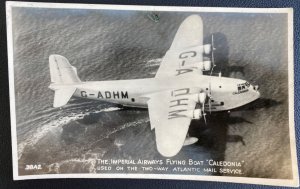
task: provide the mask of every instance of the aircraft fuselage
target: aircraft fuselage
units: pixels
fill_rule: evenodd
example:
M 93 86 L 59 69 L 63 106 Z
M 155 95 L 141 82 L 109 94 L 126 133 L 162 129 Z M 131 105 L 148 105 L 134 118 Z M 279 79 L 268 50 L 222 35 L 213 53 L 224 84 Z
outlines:
M 76 90 L 73 96 L 90 99 L 105 101 L 131 107 L 147 108 L 147 100 L 148 102 L 147 94 L 151 94 L 157 92 L 175 89 L 177 90 L 184 90 L 190 88 L 198 88 L 208 93 L 209 91 L 209 87 L 211 87 L 212 103 L 211 111 L 223 111 L 236 108 L 251 102 L 259 98 L 260 94 L 257 89 L 248 82 L 244 80 L 224 77 L 210 76 L 195 74 L 181 74 L 183 75 L 165 78 L 152 78 L 128 80 L 100 81 L 95 81 L 83 82 L 76 84 L 71 84 L 72 87 L 76 87 Z M 58 87 L 59 84 L 53 84 Z M 63 87 L 67 87 L 65 83 Z M 208 109 L 207 105 L 205 109 Z

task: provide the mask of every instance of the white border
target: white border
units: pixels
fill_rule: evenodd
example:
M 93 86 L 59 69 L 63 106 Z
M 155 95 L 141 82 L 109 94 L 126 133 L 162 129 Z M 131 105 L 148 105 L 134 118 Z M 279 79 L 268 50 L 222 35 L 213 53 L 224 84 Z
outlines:
M 12 6 L 9 4 L 12 2 L 6 2 L 6 11 L 7 31 L 7 40 L 8 60 L 9 80 L 9 85 L 10 105 L 11 125 L 12 148 L 13 168 L 13 178 L 16 179 L 18 178 L 18 161 L 17 156 L 18 158 L 17 148 L 17 144 L 16 125 L 15 96 L 14 78 L 13 53 L 13 47 L 12 26 L 12 9 L 11 11 Z
M 209 181 L 226 182 L 239 183 L 284 186 L 299 186 L 299 180 L 297 160 L 295 131 L 294 112 L 294 75 L 293 40 L 293 8 L 224 8 L 204 7 L 185 7 L 149 6 L 127 5 L 82 4 L 48 3 L 19 2 L 6 1 L 7 32 L 8 62 L 9 72 L 9 81 L 10 103 L 12 145 L 13 167 L 13 176 L 14 180 L 36 179 L 57 178 L 132 178 L 155 179 L 167 179 L 190 180 Z M 290 142 L 292 163 L 293 179 L 277 179 L 255 178 L 239 177 L 217 176 L 184 175 L 160 174 L 93 174 L 89 173 L 81 174 L 55 174 L 35 175 L 19 176 L 18 171 L 16 123 L 15 102 L 13 54 L 12 18 L 12 7 L 52 8 L 61 9 L 94 9 L 117 10 L 155 11 L 196 12 L 203 12 L 246 13 L 288 13 L 288 65 L 289 75 L 288 79 L 289 89 L 289 124 Z

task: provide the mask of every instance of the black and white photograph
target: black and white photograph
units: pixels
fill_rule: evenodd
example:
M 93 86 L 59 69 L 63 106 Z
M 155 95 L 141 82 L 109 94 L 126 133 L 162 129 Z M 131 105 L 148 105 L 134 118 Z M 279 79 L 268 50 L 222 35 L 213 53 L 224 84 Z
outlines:
M 294 117 L 293 22 L 293 9 L 289 8 L 264 9 L 260 8 L 221 8 L 107 5 L 16 2 L 6 2 L 11 120 L 14 180 L 50 178 L 132 178 L 200 180 L 284 186 L 299 186 L 299 180 L 297 164 Z

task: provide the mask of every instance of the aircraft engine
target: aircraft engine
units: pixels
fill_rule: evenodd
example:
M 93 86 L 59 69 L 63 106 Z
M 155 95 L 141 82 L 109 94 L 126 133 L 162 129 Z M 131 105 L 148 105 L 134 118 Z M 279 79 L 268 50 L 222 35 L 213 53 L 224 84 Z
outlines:
M 203 64 L 203 69 L 204 71 L 208 71 L 211 70 L 212 66 L 212 62 L 210 61 L 204 61 Z
M 207 45 L 203 45 L 203 53 L 207 55 L 210 55 L 212 48 L 211 44 L 205 44 Z
M 204 104 L 206 100 L 207 94 L 204 92 L 200 92 L 199 95 L 199 102 L 200 104 Z
M 200 119 L 202 117 L 202 113 L 201 109 L 196 109 L 194 110 L 190 110 L 186 112 L 186 116 L 192 119 Z
M 210 71 L 212 67 L 212 62 L 209 60 L 201 62 L 199 62 L 195 63 L 191 65 L 189 65 L 185 67 L 182 67 L 188 69 L 194 68 L 199 69 L 203 71 Z
M 189 98 L 196 102 L 202 104 L 206 102 L 206 100 L 207 94 L 205 92 L 201 92 L 199 93 L 190 95 L 192 96 Z

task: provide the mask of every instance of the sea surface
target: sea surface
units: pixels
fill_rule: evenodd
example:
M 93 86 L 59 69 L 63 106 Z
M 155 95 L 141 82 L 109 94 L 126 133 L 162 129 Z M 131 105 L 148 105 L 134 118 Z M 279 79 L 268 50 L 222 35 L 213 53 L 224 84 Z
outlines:
M 52 108 L 54 93 L 49 89 L 50 79 L 48 60 L 50 54 L 59 54 L 66 57 L 77 70 L 82 81 L 133 79 L 154 77 L 164 55 L 170 46 L 179 25 L 185 18 L 194 13 L 184 12 L 156 12 L 159 18 L 158 22 L 150 19 L 149 12 L 139 11 L 86 10 L 32 8 L 16 8 L 12 10 L 13 20 L 13 43 L 14 71 L 19 175 L 70 173 L 102 173 L 97 167 L 96 159 L 122 159 L 137 160 L 166 159 L 157 152 L 154 131 L 151 131 L 147 109 L 127 108 L 104 102 L 72 98 L 68 104 L 61 108 Z M 199 141 L 193 145 L 183 147 L 179 154 L 170 159 L 179 160 L 206 160 L 243 162 L 243 176 L 266 178 L 292 178 L 288 114 L 288 93 L 287 14 L 196 13 L 202 17 L 204 25 L 204 41 L 209 44 L 212 33 L 214 35 L 216 72 L 222 72 L 222 76 L 245 79 L 260 86 L 261 98 L 255 102 L 234 111 L 212 115 L 208 115 L 208 125 L 204 124 L 203 120 L 192 121 L 189 134 L 198 137 Z M 44 169 L 36 171 L 26 171 L 25 166 L 31 164 L 40 164 Z M 171 174 L 189 174 L 187 173 L 177 173 L 166 171 Z

